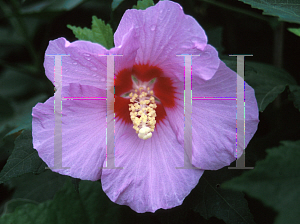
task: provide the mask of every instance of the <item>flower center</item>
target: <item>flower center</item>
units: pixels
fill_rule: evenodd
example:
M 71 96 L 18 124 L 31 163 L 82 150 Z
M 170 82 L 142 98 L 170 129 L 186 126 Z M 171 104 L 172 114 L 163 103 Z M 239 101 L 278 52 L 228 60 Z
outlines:
M 122 123 L 132 125 L 136 132 L 138 137 L 145 140 L 151 138 L 155 128 L 163 123 L 167 117 L 165 108 L 173 108 L 176 106 L 175 101 L 176 97 L 175 96 L 176 91 L 171 78 L 165 76 L 163 72 L 159 67 L 147 64 L 136 64 L 131 68 L 122 69 L 115 75 L 115 97 L 114 108 L 116 119 L 121 121 Z
M 152 137 L 152 133 L 154 130 L 156 122 L 155 117 L 156 117 L 156 113 L 155 109 L 157 108 L 154 97 L 153 96 L 153 92 L 148 86 L 146 90 L 145 91 L 144 87 L 139 87 L 139 90 L 135 89 L 135 93 L 130 93 L 129 96 L 131 97 L 130 102 L 134 104 L 129 104 L 129 106 L 130 116 L 133 123 L 133 129 L 135 129 L 138 134 L 138 137 L 144 140 L 148 139 Z

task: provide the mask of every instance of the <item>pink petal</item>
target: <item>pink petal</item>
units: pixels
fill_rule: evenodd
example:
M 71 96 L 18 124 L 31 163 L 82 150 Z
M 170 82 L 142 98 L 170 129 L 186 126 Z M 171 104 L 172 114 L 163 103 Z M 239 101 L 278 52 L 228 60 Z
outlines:
M 67 175 L 85 180 L 96 180 L 100 179 L 102 170 L 100 169 L 103 165 L 105 159 L 106 147 L 106 100 L 64 100 L 62 103 L 62 166 L 70 169 L 55 169 L 54 171 L 64 175 Z M 32 123 L 33 143 L 34 148 L 38 151 L 39 155 L 46 163 L 50 168 L 54 166 L 54 128 L 55 124 L 54 109 L 54 97 L 52 97 L 44 103 L 38 103 L 33 109 L 32 115 L 33 117 Z M 68 87 L 63 87 L 62 93 L 63 97 L 105 97 L 107 92 L 94 87 L 72 84 Z
M 164 71 L 166 76 L 175 77 L 183 81 L 182 76 L 184 69 L 184 58 L 176 55 L 184 54 L 201 55 L 198 57 L 193 57 L 193 68 L 194 74 L 204 80 L 208 80 L 213 76 L 217 69 L 219 64 L 219 60 L 217 51 L 207 44 L 207 38 L 205 32 L 193 17 L 185 15 L 180 5 L 170 1 L 159 1 L 156 5 L 145 10 L 127 10 L 123 16 L 114 37 L 116 45 L 120 43 L 123 36 L 129 28 L 134 27 L 138 28 L 139 34 L 139 40 L 141 48 L 138 51 L 136 61 L 137 63 L 154 65 L 160 67 Z
M 98 55 L 107 55 L 111 54 L 124 56 L 115 56 L 115 71 L 117 72 L 122 69 L 127 68 L 131 68 L 134 64 L 136 53 L 138 46 L 137 34 L 135 29 L 131 29 L 123 36 L 122 43 L 118 46 L 109 50 L 107 50 L 101 45 L 87 41 L 77 41 L 70 43 L 64 38 L 59 38 L 50 42 L 45 54 L 45 59 L 44 64 L 46 75 L 50 81 L 54 84 L 54 55 L 71 55 L 69 56 L 62 56 L 62 82 L 63 86 L 67 86 L 70 83 L 79 83 L 82 85 L 94 86 L 101 89 L 106 89 L 107 65 L 107 57 Z
M 206 170 L 216 170 L 228 165 L 236 159 L 236 100 L 193 100 L 192 105 L 192 133 L 193 149 L 192 164 Z M 236 97 L 236 84 L 237 74 L 231 70 L 222 62 L 221 63 L 218 70 L 213 78 L 201 84 L 198 84 L 199 78 L 193 76 L 193 85 L 192 89 L 193 97 Z M 246 129 L 245 138 L 245 144 L 247 145 L 257 129 L 258 119 L 258 108 L 253 89 L 246 83 L 245 98 L 246 105 L 245 112 L 245 125 Z M 184 145 L 184 133 L 183 94 L 177 94 L 177 108 L 172 110 L 166 107 L 166 112 L 172 128 L 176 134 L 179 142 Z M 183 90 L 183 85 L 177 84 L 177 89 Z M 238 159 L 241 155 L 243 151 L 238 151 Z
M 117 122 L 116 129 L 123 128 L 116 136 L 115 163 L 117 167 L 123 167 L 123 169 L 104 169 L 101 178 L 103 189 L 111 200 L 119 204 L 130 206 L 134 210 L 139 213 L 148 212 L 154 212 L 158 209 L 162 208 L 166 209 L 181 205 L 184 199 L 196 185 L 204 170 L 182 169 L 176 169 L 176 167 L 183 167 L 184 163 L 184 152 L 182 146 L 178 143 L 175 135 L 167 121 L 166 124 L 158 125 L 153 133 L 153 137 L 145 141 L 140 139 L 130 125 L 127 125 L 128 128 L 124 128 L 125 126 Z

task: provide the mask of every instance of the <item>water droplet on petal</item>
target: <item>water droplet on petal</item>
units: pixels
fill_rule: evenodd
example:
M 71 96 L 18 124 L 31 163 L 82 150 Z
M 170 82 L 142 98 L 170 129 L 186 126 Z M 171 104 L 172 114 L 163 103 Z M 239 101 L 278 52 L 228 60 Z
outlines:
M 194 47 L 194 44 L 190 42 L 186 42 L 182 44 L 182 47 L 185 48 L 189 49 Z
M 199 42 L 199 38 L 195 37 L 192 37 L 191 40 L 193 43 L 198 42 Z
M 91 67 L 91 70 L 96 71 L 97 71 L 97 68 L 95 67 Z
M 90 57 L 90 54 L 84 53 L 83 54 L 84 56 L 89 57 Z
M 101 78 L 101 82 L 102 80 L 104 83 L 105 79 L 106 78 Z
M 156 25 L 152 25 L 150 29 L 153 31 L 154 31 L 156 27 L 154 26 Z
M 73 62 L 73 65 L 77 65 L 77 62 Z
M 207 51 L 207 52 L 204 53 L 204 58 L 211 58 L 211 53 Z

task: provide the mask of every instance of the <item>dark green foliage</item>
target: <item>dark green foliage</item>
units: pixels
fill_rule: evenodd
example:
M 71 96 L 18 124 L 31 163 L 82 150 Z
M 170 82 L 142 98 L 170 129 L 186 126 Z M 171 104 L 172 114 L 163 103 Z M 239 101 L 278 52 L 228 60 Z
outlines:
M 18 0 L 0 1 L 0 169 L 0 224 L 15 223 L 39 223 L 43 224 L 60 223 L 143 224 L 220 224 L 254 223 L 261 224 L 271 223 L 282 224 L 293 224 L 299 222 L 300 206 L 299 176 L 300 146 L 300 115 L 299 40 L 300 7 L 297 0 L 243 0 L 237 1 L 225 0 L 177 1 L 183 8 L 185 13 L 194 17 L 206 31 L 208 42 L 218 50 L 220 56 L 230 68 L 236 71 L 236 58 L 227 56 L 231 54 L 254 54 L 253 57 L 245 57 L 245 81 L 254 88 L 260 112 L 260 121 L 257 132 L 246 149 L 246 166 L 254 166 L 253 171 L 231 170 L 226 167 L 216 171 L 205 171 L 198 184 L 180 206 L 166 210 L 161 209 L 153 213 L 138 214 L 128 207 L 111 202 L 102 189 L 101 183 L 75 179 L 52 172 L 39 157 L 37 151 L 33 149 L 31 128 L 32 118 L 32 108 L 39 102 L 43 102 L 53 95 L 53 84 L 46 78 L 43 66 L 44 55 L 49 41 L 63 36 L 70 41 L 78 39 L 97 43 L 108 49 L 115 47 L 113 35 L 125 10 L 132 9 L 144 10 L 158 2 L 150 0 L 115 0 L 109 1 L 87 0 Z M 273 62 L 274 55 L 281 60 L 281 64 Z
M 281 93 L 283 92 L 288 85 L 295 85 L 296 83 L 295 79 L 291 76 L 285 71 L 270 65 L 252 62 L 245 61 L 245 80 L 250 86 L 254 88 L 256 97 L 258 104 L 259 110 L 262 111 Z M 233 70 L 236 71 L 236 61 L 229 61 L 225 60 L 224 62 Z
M 300 176 L 299 172 L 300 170 L 300 141 L 293 142 L 287 141 L 282 143 L 282 145 L 276 148 L 267 149 L 268 155 L 265 160 L 257 162 L 254 169 L 245 173 L 241 176 L 237 177 L 222 185 L 222 187 L 246 192 L 247 194 L 260 200 L 268 206 L 270 206 L 280 213 L 276 219 L 276 224 L 297 223 L 300 218 L 300 208 L 299 204 L 300 198 Z
M 3 183 L 14 177 L 17 177 L 23 174 L 30 173 L 40 173 L 44 171 L 47 166 L 39 157 L 37 151 L 33 149 L 32 142 L 32 136 L 31 129 L 27 130 L 24 130 L 20 136 L 16 139 L 15 143 L 15 147 L 13 151 L 6 164 L 2 170 L 0 174 L 0 183 Z
M 85 40 L 100 44 L 106 48 L 109 49 L 113 47 L 114 46 L 113 39 L 113 32 L 109 24 L 105 25 L 105 23 L 103 20 L 99 19 L 95 16 L 93 16 L 92 19 L 92 27 L 91 29 L 87 28 L 82 28 L 69 25 L 68 26 L 73 32 L 76 37 L 80 40 Z
M 154 4 L 153 0 L 138 0 L 137 3 L 137 5 L 135 5 L 134 4 L 133 9 L 137 9 L 144 10 L 149 7 L 154 5 Z
M 254 8 L 262 9 L 264 14 L 274 16 L 278 16 L 280 20 L 295 23 L 300 23 L 300 6 L 298 1 L 296 0 L 245 0 L 238 0 L 248 4 L 249 4 Z

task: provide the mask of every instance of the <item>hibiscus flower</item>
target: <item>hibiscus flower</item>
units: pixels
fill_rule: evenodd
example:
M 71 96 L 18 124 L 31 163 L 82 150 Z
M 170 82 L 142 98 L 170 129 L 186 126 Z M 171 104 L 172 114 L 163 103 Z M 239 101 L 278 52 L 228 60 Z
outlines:
M 44 66 L 47 77 L 54 84 L 54 60 L 50 55 L 70 55 L 62 58 L 62 84 L 56 93 L 44 103 L 38 103 L 32 110 L 33 146 L 50 168 L 54 166 L 54 129 L 55 125 L 54 106 L 54 99 L 57 93 L 66 98 L 79 97 L 87 100 L 62 100 L 62 166 L 69 169 L 52 169 L 56 172 L 85 180 L 95 181 L 101 179 L 103 190 L 113 202 L 129 206 L 137 212 L 153 212 L 161 208 L 166 209 L 181 205 L 184 199 L 197 184 L 204 170 L 216 170 L 228 165 L 243 154 L 241 147 L 236 148 L 236 100 L 193 100 L 192 105 L 191 154 L 188 161 L 198 169 L 184 168 L 184 80 L 184 58 L 177 55 L 201 55 L 192 58 L 192 98 L 217 97 L 236 98 L 237 74 L 228 68 L 218 57 L 218 52 L 207 41 L 205 32 L 195 19 L 185 14 L 179 4 L 169 1 L 161 1 L 155 5 L 144 10 L 127 9 L 114 35 L 115 47 L 109 50 L 98 44 L 87 41 L 76 41 L 71 43 L 62 37 L 51 41 L 46 51 Z M 107 114 L 107 104 L 105 100 L 92 100 L 106 97 L 107 89 L 107 58 L 99 55 L 123 55 L 115 58 L 115 101 L 114 105 L 115 121 L 115 134 L 106 136 Z M 258 119 L 258 109 L 253 89 L 245 83 L 245 128 L 245 144 L 247 145 L 257 129 Z M 122 167 L 122 169 L 105 169 L 107 157 L 106 146 L 114 141 L 115 145 L 114 157 L 116 167 Z

